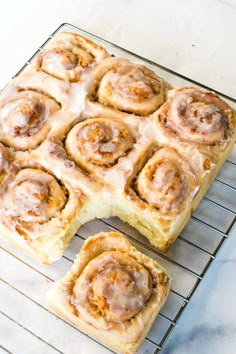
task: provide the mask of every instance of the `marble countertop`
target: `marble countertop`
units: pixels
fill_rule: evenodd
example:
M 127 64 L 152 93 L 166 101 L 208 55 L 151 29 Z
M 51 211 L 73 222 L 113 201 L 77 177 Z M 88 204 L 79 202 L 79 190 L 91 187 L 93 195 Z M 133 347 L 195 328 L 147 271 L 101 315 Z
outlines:
M 7 0 L 1 8 L 0 35 L 1 46 L 0 61 L 1 66 L 0 87 L 3 87 L 38 47 L 59 24 L 66 22 L 71 23 L 127 49 L 231 96 L 236 98 L 236 53 L 235 36 L 236 0 L 208 0 L 204 1 L 182 0 L 169 1 L 161 0 L 119 0 L 104 0 L 68 1 L 44 0 L 35 2 L 23 0 L 19 1 Z M 234 227 L 213 264 L 188 305 L 162 352 L 164 354 L 219 354 L 223 353 L 232 354 L 236 353 L 236 308 L 235 304 L 236 282 L 235 268 L 236 256 L 236 227 Z M 2 348 L 0 340 L 0 353 L 5 353 Z

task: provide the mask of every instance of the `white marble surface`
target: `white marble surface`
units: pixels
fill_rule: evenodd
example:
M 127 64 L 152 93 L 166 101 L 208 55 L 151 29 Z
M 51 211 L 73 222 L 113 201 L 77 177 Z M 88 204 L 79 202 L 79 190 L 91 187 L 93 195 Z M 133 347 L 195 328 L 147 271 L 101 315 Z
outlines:
M 236 97 L 236 47 L 235 43 L 236 25 L 236 1 L 232 0 L 219 1 L 215 0 L 190 1 L 186 0 L 161 1 L 141 0 L 101 0 L 71 1 L 42 0 L 37 2 L 23 0 L 19 1 L 1 1 L 0 24 L 0 39 L 1 43 L 0 62 L 1 66 L 0 87 L 2 87 L 44 40 L 61 22 L 69 22 L 87 30 L 126 48 L 227 94 Z M 236 354 L 236 308 L 235 304 L 236 282 L 235 270 L 236 252 L 236 228 L 233 229 L 230 236 L 208 273 L 196 292 L 164 349 L 162 354 L 219 354 L 223 353 Z M 14 353 L 18 353 L 17 341 L 28 343 L 32 338 L 28 339 L 29 333 L 25 333 L 21 327 L 16 328 L 5 320 L 5 327 L 2 321 L 2 328 L 8 328 L 12 333 L 12 341 L 16 342 Z M 104 354 L 108 352 L 95 346 L 89 352 L 80 342 L 82 354 L 99 353 Z M 37 353 L 46 353 L 53 352 L 52 348 L 47 349 L 44 344 L 39 344 L 43 347 Z M 34 352 L 26 344 L 24 353 Z M 0 353 L 3 352 L 0 342 Z M 75 340 L 72 334 L 70 340 Z

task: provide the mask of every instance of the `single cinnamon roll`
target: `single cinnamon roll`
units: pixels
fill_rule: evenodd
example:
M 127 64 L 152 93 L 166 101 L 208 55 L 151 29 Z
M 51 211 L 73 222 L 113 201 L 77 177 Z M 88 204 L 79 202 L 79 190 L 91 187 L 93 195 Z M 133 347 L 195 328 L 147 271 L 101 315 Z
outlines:
M 145 200 L 151 207 L 155 207 L 162 213 L 170 213 L 168 212 L 177 213 L 185 204 L 190 202 L 194 195 L 193 193 L 197 186 L 196 178 L 187 162 L 172 148 L 165 147 L 158 150 L 146 164 L 138 176 L 135 185 L 136 190 L 143 200 Z
M 14 162 L 11 167 L 9 174 L 0 187 L 0 195 L 1 199 L 0 212 L 0 228 L 3 238 L 22 248 L 25 252 L 44 263 L 50 263 L 60 258 L 73 235 L 77 231 L 76 217 L 81 205 L 81 195 L 73 190 L 68 183 L 63 184 L 45 170 L 41 169 L 39 165 L 32 162 L 23 160 Z
M 35 148 L 45 139 L 50 129 L 50 120 L 53 114 L 57 112 L 61 107 L 52 99 L 40 93 L 29 90 L 19 92 L 15 91 L 10 98 L 1 102 L 0 109 L 0 140 L 6 145 L 12 147 L 17 150 L 27 150 Z
M 179 137 L 182 140 L 197 144 L 208 145 L 221 144 L 228 140 L 229 137 L 232 132 L 233 111 L 222 99 L 212 92 L 208 92 L 202 89 L 190 87 L 178 88 L 169 93 L 169 98 L 164 105 L 160 108 L 156 114 L 156 122 L 159 130 L 160 129 L 171 138 Z
M 142 342 L 169 293 L 171 281 L 167 273 L 154 261 L 138 251 L 119 233 L 109 232 L 111 233 L 101 233 L 89 238 L 83 246 L 70 272 L 63 278 L 53 285 L 48 294 L 49 303 L 54 310 L 67 320 L 75 324 L 78 328 L 122 353 L 136 353 L 138 347 Z
M 135 64 L 127 60 L 112 58 L 108 58 L 99 66 L 95 75 L 96 85 L 92 90 L 90 97 L 97 102 L 107 107 L 113 108 L 113 109 L 145 116 L 155 111 L 164 101 L 164 84 L 162 80 L 154 74 L 155 73 L 143 66 Z
M 69 155 L 75 160 L 78 165 L 82 165 L 86 169 L 92 171 L 95 165 L 103 167 L 109 167 L 115 164 L 119 158 L 123 156 L 133 147 L 134 139 L 128 127 L 122 121 L 108 118 L 95 118 L 93 119 L 89 119 L 74 126 L 66 138 L 66 149 Z
M 80 35 L 73 33 L 65 32 L 58 34 L 51 45 L 46 48 L 43 52 L 39 54 L 37 61 L 37 68 L 49 74 L 60 79 L 72 82 L 77 82 L 86 68 L 95 63 L 99 62 L 107 56 L 107 53 L 105 49 Z

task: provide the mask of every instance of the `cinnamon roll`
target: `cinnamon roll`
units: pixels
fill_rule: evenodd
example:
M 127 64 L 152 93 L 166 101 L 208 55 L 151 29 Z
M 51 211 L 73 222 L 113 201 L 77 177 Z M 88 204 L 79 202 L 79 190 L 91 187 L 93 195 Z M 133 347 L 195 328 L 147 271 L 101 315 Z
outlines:
M 0 187 L 0 195 L 1 199 L 0 212 L 0 224 L 1 236 L 8 241 L 18 246 L 34 258 L 46 264 L 50 263 L 60 258 L 73 235 L 79 226 L 76 217 L 82 205 L 82 195 L 78 190 L 74 192 L 67 180 L 63 183 L 41 168 L 40 165 L 29 160 L 18 160 L 12 164 L 8 175 Z
M 60 108 L 59 104 L 47 96 L 37 92 L 29 90 L 18 91 L 16 88 L 12 93 L 10 97 L 6 97 L 0 104 L 0 141 L 6 145 L 12 147 L 17 150 L 29 150 L 35 148 L 46 138 L 48 133 L 50 130 L 50 120 L 52 117 Z
M 135 64 L 127 60 L 114 58 L 108 58 L 101 63 L 96 70 L 92 87 L 91 87 L 89 95 L 90 99 L 98 104 L 112 109 L 135 114 L 145 116 L 153 112 L 164 102 L 165 94 L 165 86 L 163 80 L 158 77 L 149 69 L 143 66 Z
M 169 98 L 164 105 L 160 108 L 156 114 L 156 122 L 159 128 L 172 139 L 181 139 L 181 140 L 196 144 L 207 145 L 225 144 L 229 139 L 233 131 L 233 110 L 218 96 L 212 92 L 209 92 L 199 88 L 189 87 L 182 87 L 169 92 Z
M 125 156 L 132 147 L 134 142 L 134 139 L 128 127 L 122 121 L 108 118 L 95 118 L 93 119 L 89 119 L 74 126 L 67 136 L 65 145 L 68 153 L 76 162 L 79 165 L 91 172 L 93 171 L 95 166 L 108 168 L 116 163 L 120 157 Z
M 148 203 L 151 207 L 157 208 L 161 213 L 169 213 L 167 212 L 175 213 L 179 212 L 182 207 L 183 209 L 183 204 L 190 203 L 197 185 L 196 178 L 187 162 L 173 149 L 167 147 L 159 149 L 146 164 L 138 176 L 135 184 L 137 192 L 144 201 Z
M 122 206 L 117 210 L 117 215 L 124 221 L 139 230 L 141 234 L 145 235 L 152 245 L 165 253 L 170 248 L 190 217 L 192 210 L 190 207 L 195 199 L 200 187 L 195 174 L 187 160 L 174 149 L 167 147 L 163 147 L 154 152 L 150 151 L 152 155 L 144 155 L 144 159 L 141 159 L 130 178 L 128 178 L 119 204 Z
M 53 310 L 64 318 L 77 326 L 81 330 L 121 353 L 128 354 L 136 353 L 139 346 L 142 342 L 169 294 L 171 283 L 170 277 L 156 262 L 138 251 L 119 233 L 109 232 L 111 233 L 101 233 L 89 238 L 84 244 L 74 264 L 65 277 L 53 284 L 47 295 L 49 303 Z
M 37 58 L 37 68 L 57 78 L 71 82 L 77 82 L 79 81 L 84 70 L 95 63 L 99 62 L 107 56 L 107 53 L 105 49 L 84 37 L 75 33 L 65 32 L 63 33 L 59 33 L 54 40 Z

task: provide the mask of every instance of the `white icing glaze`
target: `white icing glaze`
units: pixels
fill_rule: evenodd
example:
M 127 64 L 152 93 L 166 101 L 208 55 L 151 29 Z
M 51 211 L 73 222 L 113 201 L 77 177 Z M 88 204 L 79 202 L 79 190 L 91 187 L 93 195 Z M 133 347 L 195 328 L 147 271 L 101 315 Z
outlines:
M 110 119 L 103 118 L 91 119 L 78 124 L 70 131 L 66 140 L 66 149 L 78 164 L 86 162 L 89 169 L 89 164 L 101 165 L 107 167 L 116 162 L 116 160 L 125 154 L 133 145 L 133 138 L 126 125 L 120 121 L 116 120 L 111 121 Z
M 196 178 L 185 160 L 178 155 L 173 149 L 167 148 L 159 149 L 148 162 L 138 176 L 136 184 L 137 190 L 140 194 L 150 205 L 158 208 L 162 213 L 171 212 L 179 211 L 184 201 L 186 203 L 189 198 L 192 197 L 196 187 Z
M 128 60 L 112 58 L 109 58 L 104 60 L 95 73 L 95 83 L 99 82 L 98 89 L 94 83 L 91 89 L 90 95 L 96 97 L 97 101 L 105 106 L 112 107 L 116 109 L 145 116 L 146 115 L 156 110 L 162 103 L 164 98 L 163 83 L 152 71 L 142 66 L 129 62 Z
M 116 251 L 112 252 L 104 252 L 100 255 L 89 262 L 78 279 L 75 281 L 75 285 L 73 289 L 73 295 L 72 302 L 83 317 L 88 323 L 92 323 L 98 328 L 110 329 L 115 324 L 130 320 L 133 317 L 140 311 L 151 296 L 153 287 L 150 272 L 137 262 L 137 261 L 123 253 Z
M 72 82 L 77 82 L 80 80 L 81 76 L 87 67 L 95 64 L 107 56 L 105 49 L 96 45 L 85 38 L 74 33 L 68 33 L 59 33 L 49 44 L 44 51 L 40 53 L 36 61 L 37 67 L 41 70 L 60 79 Z
M 24 169 L 19 172 L 15 180 L 9 183 L 6 191 L 2 197 L 2 203 L 5 210 L 5 215 L 15 218 L 19 218 L 25 222 L 45 222 L 57 215 L 57 211 L 63 208 L 66 200 L 65 199 L 64 193 L 52 176 L 38 170 L 32 169 Z M 57 200 L 52 200 L 57 197 Z

